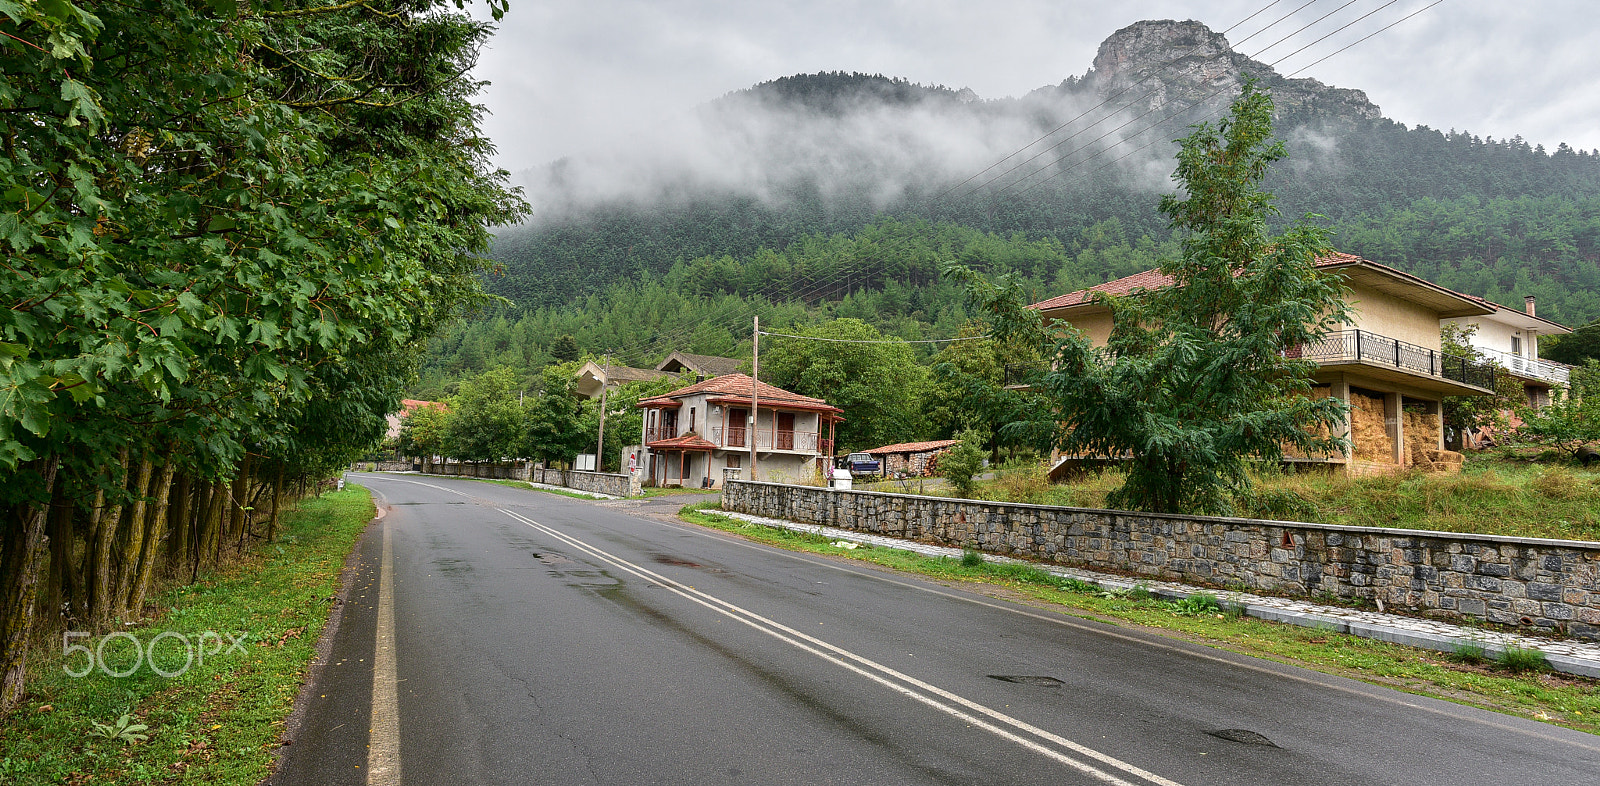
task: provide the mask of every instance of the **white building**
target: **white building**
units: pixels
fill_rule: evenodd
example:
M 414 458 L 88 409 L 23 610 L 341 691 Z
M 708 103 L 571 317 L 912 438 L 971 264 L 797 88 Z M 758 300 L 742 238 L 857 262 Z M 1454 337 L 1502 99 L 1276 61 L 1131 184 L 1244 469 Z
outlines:
M 1543 360 L 1539 356 L 1539 336 L 1544 335 L 1561 335 L 1573 332 L 1569 328 L 1536 315 L 1535 299 L 1529 296 L 1523 310 L 1512 309 L 1486 300 L 1481 301 L 1493 310 L 1493 314 L 1443 319 L 1440 323 L 1476 328 L 1470 340 L 1472 348 L 1486 359 L 1497 364 L 1523 383 L 1529 406 L 1538 407 L 1549 401 L 1551 388 L 1569 386 L 1570 368 L 1564 364 Z

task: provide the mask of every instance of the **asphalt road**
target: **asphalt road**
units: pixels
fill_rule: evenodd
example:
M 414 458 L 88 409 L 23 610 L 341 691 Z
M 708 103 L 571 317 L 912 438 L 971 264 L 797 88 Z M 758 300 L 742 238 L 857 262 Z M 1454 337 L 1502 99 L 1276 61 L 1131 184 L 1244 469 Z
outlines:
M 361 473 L 387 515 L 360 544 L 360 571 L 325 669 L 274 784 L 921 784 L 1341 784 L 1600 784 L 1600 738 L 1023 606 L 865 567 L 763 547 L 671 519 L 679 501 L 598 503 L 464 480 Z M 386 585 L 382 571 L 385 529 L 393 552 Z M 393 623 L 384 640 L 385 585 Z

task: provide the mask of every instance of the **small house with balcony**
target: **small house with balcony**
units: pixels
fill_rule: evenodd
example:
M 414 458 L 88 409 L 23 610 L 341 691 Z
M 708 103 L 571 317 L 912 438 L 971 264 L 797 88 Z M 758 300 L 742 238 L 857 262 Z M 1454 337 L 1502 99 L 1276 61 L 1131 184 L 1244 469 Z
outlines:
M 603 390 L 608 388 L 613 389 L 631 382 L 648 381 L 669 376 L 669 372 L 647 369 L 639 369 L 617 364 L 603 364 L 591 360 L 586 362 L 575 374 L 576 380 L 574 391 L 579 397 L 589 399 L 599 398 Z
M 1552 389 L 1569 387 L 1571 367 L 1539 357 L 1539 338 L 1543 335 L 1563 335 L 1573 332 L 1566 326 L 1537 316 L 1535 298 L 1528 296 L 1522 310 L 1479 299 L 1485 306 L 1493 311 L 1489 314 L 1447 318 L 1441 324 L 1452 324 L 1473 329 L 1469 344 L 1481 357 L 1497 365 L 1523 385 L 1528 406 L 1537 409 L 1550 401 Z
M 1432 466 L 1450 463 L 1444 454 L 1443 397 L 1489 395 L 1494 385 L 1494 368 L 1477 360 L 1443 353 L 1440 334 L 1440 320 L 1485 317 L 1494 311 L 1485 301 L 1441 287 L 1423 279 L 1356 256 L 1336 253 L 1316 260 L 1318 269 L 1341 275 L 1353 323 L 1313 346 L 1298 347 L 1294 352 L 1317 363 L 1313 396 L 1334 396 L 1348 403 L 1347 435 L 1353 445 L 1353 455 L 1297 456 L 1291 461 L 1337 465 L 1356 473 L 1392 471 L 1415 465 Z M 1112 317 L 1108 308 L 1094 302 L 1094 292 L 1126 296 L 1171 285 L 1171 279 L 1155 269 L 1033 304 L 1048 321 L 1066 322 L 1084 333 L 1095 344 L 1102 345 L 1111 337 Z
M 644 410 L 643 439 L 646 454 L 642 460 L 647 485 L 720 488 L 725 477 L 740 477 L 783 482 L 806 482 L 819 477 L 822 468 L 832 457 L 835 425 L 843 420 L 842 411 L 821 399 L 803 396 L 753 379 L 740 372 L 719 376 L 658 396 L 639 401 L 637 406 Z

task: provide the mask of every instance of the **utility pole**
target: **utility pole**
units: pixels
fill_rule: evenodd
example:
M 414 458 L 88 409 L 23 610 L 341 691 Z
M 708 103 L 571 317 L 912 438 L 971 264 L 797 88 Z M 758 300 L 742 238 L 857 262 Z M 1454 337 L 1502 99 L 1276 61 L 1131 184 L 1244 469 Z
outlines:
M 750 479 L 754 481 L 758 480 L 757 469 L 756 433 L 759 425 L 758 393 L 759 379 L 759 314 L 754 317 L 753 340 L 752 383 L 752 399 L 751 420 L 748 432 L 750 455 Z
M 600 411 L 595 470 L 600 473 L 604 471 L 603 447 L 607 400 L 607 394 L 609 386 L 609 352 L 605 357 L 600 404 Z

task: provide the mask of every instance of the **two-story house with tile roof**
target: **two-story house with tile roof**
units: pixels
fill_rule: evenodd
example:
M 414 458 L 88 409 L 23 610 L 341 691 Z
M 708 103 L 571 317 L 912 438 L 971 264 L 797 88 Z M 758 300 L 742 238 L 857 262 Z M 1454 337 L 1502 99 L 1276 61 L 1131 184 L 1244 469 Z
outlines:
M 575 373 L 576 381 L 574 389 L 579 398 L 593 399 L 600 397 L 602 390 L 606 388 L 614 389 L 621 385 L 632 382 L 653 380 L 670 376 L 667 372 L 656 370 L 634 368 L 617 364 L 603 364 L 592 360 L 587 362 Z
M 807 482 L 821 476 L 821 469 L 833 454 L 834 426 L 843 419 L 841 410 L 820 399 L 802 396 L 756 380 L 740 372 L 716 377 L 655 397 L 641 400 L 636 406 L 644 410 L 643 441 L 647 455 L 642 459 L 647 485 L 719 488 L 727 470 L 736 470 L 741 477 L 774 481 Z M 751 465 L 752 447 L 757 465 Z
M 1317 362 L 1313 396 L 1336 396 L 1350 405 L 1346 432 L 1353 445 L 1353 456 L 1301 456 L 1296 461 L 1341 465 L 1351 472 L 1386 471 L 1419 464 L 1435 464 L 1444 447 L 1442 399 L 1447 396 L 1489 395 L 1493 385 L 1493 368 L 1472 359 L 1445 354 L 1441 349 L 1440 320 L 1489 316 L 1495 312 L 1483 301 L 1439 286 L 1415 276 L 1352 255 L 1334 254 L 1316 260 L 1317 268 L 1342 275 L 1353 323 L 1315 345 L 1298 348 L 1301 356 Z M 1095 345 L 1106 343 L 1113 323 L 1109 309 L 1093 301 L 1094 292 L 1128 296 L 1171 285 L 1171 278 L 1152 270 L 1033 304 L 1047 319 L 1068 323 L 1084 333 Z
M 735 358 L 692 354 L 678 351 L 673 351 L 655 367 L 659 371 L 695 378 L 706 379 L 729 374 L 739 373 L 741 366 L 748 361 Z
M 1570 380 L 1570 366 L 1541 359 L 1539 355 L 1539 336 L 1544 335 L 1564 335 L 1572 332 L 1570 328 L 1536 315 L 1535 297 L 1528 296 L 1522 311 L 1479 299 L 1493 313 L 1444 319 L 1443 323 L 1475 328 L 1469 342 L 1475 351 L 1504 370 L 1523 384 L 1528 406 L 1536 408 L 1549 402 L 1552 389 L 1568 387 Z

